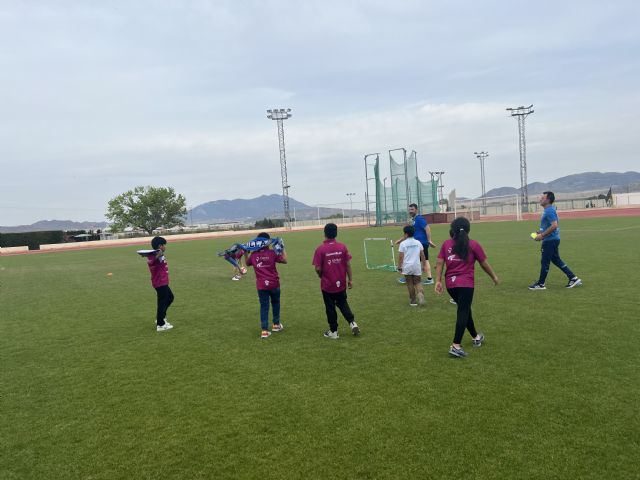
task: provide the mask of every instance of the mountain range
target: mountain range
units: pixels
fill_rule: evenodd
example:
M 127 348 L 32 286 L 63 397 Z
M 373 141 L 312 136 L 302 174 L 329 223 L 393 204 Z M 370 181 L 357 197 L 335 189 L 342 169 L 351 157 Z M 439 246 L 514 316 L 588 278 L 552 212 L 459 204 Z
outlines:
M 539 194 L 545 191 L 552 191 L 556 193 L 591 192 L 591 191 L 602 190 L 605 195 L 609 188 L 612 188 L 613 193 L 620 193 L 640 190 L 640 172 L 629 171 L 624 173 L 614 172 L 588 172 L 566 176 L 551 181 L 547 183 L 541 182 L 534 182 L 527 185 L 529 195 Z M 487 197 L 517 194 L 520 192 L 520 188 L 508 187 L 501 187 L 489 190 L 486 194 Z
M 204 203 L 187 212 L 186 224 L 232 222 L 244 222 L 248 223 L 265 218 L 283 218 L 283 201 L 281 195 L 273 194 L 250 199 L 218 200 Z M 535 182 L 528 184 L 528 193 L 534 195 L 549 190 L 559 193 L 588 192 L 597 192 L 606 194 L 610 186 L 615 194 L 630 191 L 640 191 L 640 172 L 629 171 L 624 173 L 616 172 L 588 172 L 566 176 L 547 182 Z M 10 226 L 0 226 L 0 233 L 51 230 L 93 230 L 105 228 L 108 224 L 104 222 L 77 222 L 69 220 L 43 220 L 30 225 Z M 342 209 L 310 206 L 291 198 L 289 199 L 291 215 L 300 220 L 312 219 L 341 213 Z M 488 190 L 486 197 L 519 194 L 519 187 L 501 187 Z M 355 214 L 363 211 L 354 209 Z
M 41 220 L 30 225 L 8 226 L 0 226 L 0 233 L 14 233 L 36 231 L 51 231 L 62 230 L 66 231 L 81 230 L 92 230 L 103 229 L 109 225 L 105 222 L 91 222 L 87 221 L 83 222 L 78 222 L 70 220 Z

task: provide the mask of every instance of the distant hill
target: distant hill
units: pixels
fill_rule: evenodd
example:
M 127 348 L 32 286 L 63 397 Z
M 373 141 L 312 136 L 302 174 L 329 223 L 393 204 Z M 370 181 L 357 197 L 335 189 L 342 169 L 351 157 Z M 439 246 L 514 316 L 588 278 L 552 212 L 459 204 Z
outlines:
M 251 222 L 265 218 L 283 218 L 283 196 L 276 194 L 271 194 L 249 199 L 219 200 L 208 202 L 195 207 L 187 213 L 187 219 L 189 223 L 214 223 L 236 221 Z M 301 220 L 317 218 L 318 214 L 318 209 L 298 201 L 290 197 L 289 202 L 291 217 L 295 215 L 296 219 Z M 320 216 L 322 217 L 341 212 L 343 209 L 327 208 L 320 208 Z
M 0 233 L 12 233 L 36 231 L 42 231 L 61 230 L 65 231 L 82 230 L 92 230 L 103 229 L 108 226 L 106 222 L 79 222 L 68 220 L 41 220 L 30 225 L 8 226 L 0 226 Z
M 628 187 L 630 191 L 640 190 L 640 172 L 629 171 L 624 173 L 614 172 L 588 172 L 566 176 L 551 181 L 546 183 L 540 182 L 534 182 L 527 185 L 529 194 L 539 194 L 545 191 L 549 190 L 555 193 L 562 193 L 585 192 L 597 190 L 603 190 L 605 194 L 611 185 L 613 188 L 614 193 L 626 192 Z M 521 189 L 512 187 L 502 187 L 491 189 L 486 193 L 487 197 L 494 196 L 500 196 L 518 194 Z
M 188 214 L 189 221 L 193 221 L 193 223 L 201 223 L 221 221 L 247 221 L 265 218 L 282 218 L 283 214 L 283 200 L 281 195 L 271 194 L 249 199 L 220 200 L 212 201 L 194 207 Z M 308 209 L 313 208 L 290 197 L 289 203 L 292 214 L 294 209 Z

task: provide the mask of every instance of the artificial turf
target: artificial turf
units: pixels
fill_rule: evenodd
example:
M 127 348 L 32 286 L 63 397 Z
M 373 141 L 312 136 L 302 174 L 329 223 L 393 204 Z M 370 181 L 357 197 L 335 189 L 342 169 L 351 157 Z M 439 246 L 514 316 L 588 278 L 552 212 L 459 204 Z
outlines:
M 145 262 L 132 247 L 0 257 L 0 477 L 4 479 L 162 479 L 249 478 L 263 479 L 337 478 L 370 479 L 393 478 L 639 478 L 637 459 L 640 452 L 640 343 L 637 246 L 640 239 L 640 218 L 561 220 L 561 256 L 585 283 L 568 291 L 564 275 L 552 265 L 545 292 L 526 289 L 538 276 L 540 246 L 529 238 L 534 222 L 472 224 L 471 236 L 482 244 L 502 283 L 498 287 L 477 267 L 473 318 L 488 340 L 480 349 L 472 349 L 468 335 L 462 342 L 471 355 L 461 360 L 446 354 L 453 335 L 456 307 L 427 287 L 427 306 L 409 308 L 407 289 L 396 282 L 398 273 L 365 270 L 362 240 L 368 236 L 398 238 L 401 228 L 340 229 L 338 240 L 347 244 L 353 256 L 354 286 L 348 297 L 363 334 L 352 338 L 342 318 L 339 341 L 322 338 L 327 324 L 317 278 L 311 264 L 313 250 L 322 240 L 321 231 L 284 233 L 289 263 L 281 266 L 283 331 L 261 341 L 253 271 L 240 282 L 231 282 L 232 268 L 214 253 L 245 237 L 175 243 L 168 236 L 167 257 L 176 300 L 167 317 L 176 328 L 163 334 L 155 332 L 155 297 Z M 448 226 L 432 226 L 434 241 L 440 244 L 448 235 Z M 432 267 L 438 251 L 431 249 Z

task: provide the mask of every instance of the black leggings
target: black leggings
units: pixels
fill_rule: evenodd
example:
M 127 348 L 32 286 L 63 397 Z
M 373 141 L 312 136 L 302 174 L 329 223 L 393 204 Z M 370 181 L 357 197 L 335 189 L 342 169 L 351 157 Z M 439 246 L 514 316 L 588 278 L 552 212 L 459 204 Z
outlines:
M 354 320 L 354 316 L 349 306 L 347 299 L 347 295 L 346 291 L 347 290 L 335 293 L 330 293 L 323 291 L 322 292 L 327 318 L 331 332 L 336 332 L 338 328 L 338 321 L 336 305 L 346 320 L 350 323 Z
M 157 325 L 161 326 L 165 324 L 165 319 L 168 308 L 172 304 L 174 300 L 174 296 L 171 290 L 168 285 L 164 285 L 166 286 L 156 287 L 157 295 Z
M 451 297 L 457 304 L 457 317 L 455 333 L 453 341 L 454 344 L 460 344 L 466 328 L 474 339 L 477 335 L 474 323 L 471 308 L 474 292 L 474 288 L 457 287 L 453 288 L 447 289 Z

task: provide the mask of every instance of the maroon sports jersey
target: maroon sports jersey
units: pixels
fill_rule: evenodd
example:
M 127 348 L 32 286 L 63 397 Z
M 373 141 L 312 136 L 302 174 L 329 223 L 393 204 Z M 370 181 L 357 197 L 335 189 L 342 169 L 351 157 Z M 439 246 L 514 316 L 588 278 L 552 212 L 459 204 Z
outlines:
M 352 258 L 344 244 L 338 242 L 334 239 L 330 239 L 324 241 L 316 250 L 314 255 L 312 264 L 321 269 L 321 290 L 330 293 L 335 293 L 343 291 L 347 288 L 347 264 Z
M 247 266 L 253 266 L 256 277 L 256 286 L 258 290 L 272 290 L 280 287 L 278 271 L 277 272 L 276 263 L 282 263 L 283 257 L 270 249 L 264 249 L 253 252 L 247 259 Z

